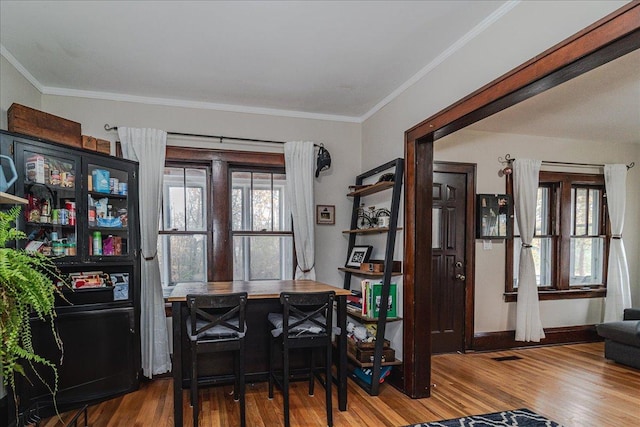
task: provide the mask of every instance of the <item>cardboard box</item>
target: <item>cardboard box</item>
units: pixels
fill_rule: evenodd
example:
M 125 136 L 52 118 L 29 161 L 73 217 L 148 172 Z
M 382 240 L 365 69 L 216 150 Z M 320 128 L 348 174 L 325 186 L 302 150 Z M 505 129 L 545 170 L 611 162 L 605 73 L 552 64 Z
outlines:
M 9 107 L 7 114 L 9 131 L 49 140 L 80 148 L 82 147 L 82 142 L 81 127 L 80 123 L 75 122 L 15 103 Z

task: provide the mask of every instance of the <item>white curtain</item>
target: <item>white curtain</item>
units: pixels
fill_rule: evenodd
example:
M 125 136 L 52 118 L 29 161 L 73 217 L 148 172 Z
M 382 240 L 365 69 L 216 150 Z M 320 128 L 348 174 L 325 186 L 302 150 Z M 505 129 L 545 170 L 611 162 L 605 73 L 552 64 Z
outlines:
M 608 209 L 611 225 L 612 237 L 610 247 L 607 277 L 607 294 L 605 302 L 604 322 L 622 320 L 623 310 L 631 307 L 631 301 L 630 282 L 625 249 L 622 238 L 626 199 L 626 188 L 627 166 L 622 164 L 605 165 L 604 170 Z
M 518 291 L 516 317 L 516 329 L 515 340 L 538 342 L 545 337 L 540 318 L 540 313 L 534 261 L 532 251 L 532 242 L 534 234 L 536 221 L 536 205 L 541 161 L 532 159 L 515 159 L 513 168 L 514 196 L 514 206 L 522 243 L 520 254 L 518 276 Z
M 315 280 L 314 218 L 314 196 L 313 192 L 314 154 L 314 144 L 310 142 L 296 141 L 284 144 L 284 150 L 286 174 L 286 189 L 292 214 L 297 264 L 294 275 L 295 279 L 304 279 Z
M 168 334 L 157 251 L 158 228 L 167 135 L 163 130 L 119 127 L 118 131 L 124 158 L 139 162 L 138 190 L 139 194 L 139 209 L 141 237 L 141 350 L 143 375 L 149 377 L 171 371 Z

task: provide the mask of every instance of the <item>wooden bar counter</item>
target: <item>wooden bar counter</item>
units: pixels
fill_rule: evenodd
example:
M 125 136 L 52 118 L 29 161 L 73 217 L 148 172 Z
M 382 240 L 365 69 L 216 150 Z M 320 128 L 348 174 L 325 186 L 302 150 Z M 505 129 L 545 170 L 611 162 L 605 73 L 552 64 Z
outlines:
M 275 281 L 238 281 L 177 284 L 167 300 L 172 304 L 173 345 L 174 413 L 175 426 L 182 426 L 183 422 L 182 406 L 183 400 L 183 389 L 189 386 L 190 358 L 188 339 L 185 333 L 185 320 L 187 315 L 186 298 L 187 294 L 224 294 L 240 292 L 248 292 L 247 315 L 247 333 L 245 338 L 247 347 L 245 365 L 247 382 L 266 381 L 268 371 L 268 348 L 270 329 L 267 320 L 267 313 L 283 311 L 279 299 L 280 292 L 321 292 L 332 291 L 336 292 L 337 308 L 337 325 L 344 332 L 336 337 L 338 350 L 337 361 L 338 404 L 340 411 L 345 411 L 347 403 L 346 297 L 350 291 L 323 283 L 309 280 L 279 280 Z M 232 374 L 232 355 L 222 355 L 218 359 L 201 362 L 203 375 L 215 377 Z

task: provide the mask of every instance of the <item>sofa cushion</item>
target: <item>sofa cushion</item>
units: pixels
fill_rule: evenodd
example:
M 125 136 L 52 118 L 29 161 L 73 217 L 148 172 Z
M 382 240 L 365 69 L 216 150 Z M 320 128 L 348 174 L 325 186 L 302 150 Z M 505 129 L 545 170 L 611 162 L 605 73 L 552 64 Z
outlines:
M 607 322 L 596 326 L 598 334 L 604 338 L 640 348 L 640 321 L 628 320 L 629 321 Z

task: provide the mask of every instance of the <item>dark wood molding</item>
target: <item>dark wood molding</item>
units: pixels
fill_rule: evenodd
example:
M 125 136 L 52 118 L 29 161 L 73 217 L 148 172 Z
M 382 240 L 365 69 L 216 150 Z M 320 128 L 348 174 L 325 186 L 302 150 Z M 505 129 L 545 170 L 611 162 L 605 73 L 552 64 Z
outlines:
M 207 196 L 209 201 L 216 201 L 207 203 L 208 222 L 211 228 L 209 232 L 207 258 L 208 266 L 207 281 L 226 281 L 233 280 L 233 256 L 230 225 L 231 221 L 231 197 L 229 190 L 230 170 L 237 167 L 257 169 L 264 168 L 284 168 L 284 154 L 278 153 L 238 151 L 169 146 L 166 150 L 166 164 L 193 165 L 207 166 L 208 172 L 209 192 Z
M 575 343 L 602 341 L 602 338 L 598 336 L 594 325 L 581 325 L 577 326 L 549 328 L 545 328 L 545 333 L 546 337 L 540 342 L 529 342 L 515 341 L 515 330 L 505 331 L 477 333 L 474 335 L 473 346 L 473 351 L 493 351 L 511 349 L 517 348 Z
M 168 146 L 166 149 L 166 160 L 184 160 L 204 162 L 217 161 L 221 161 L 233 164 L 267 166 L 284 166 L 284 153 L 258 152 L 239 151 L 225 150 L 218 150 L 201 148 Z
M 501 108 L 494 113 L 525 99 L 509 99 L 508 96 L 538 81 L 538 86 L 528 88 L 527 98 L 544 91 L 566 80 L 560 81 L 553 79 L 546 81 L 542 80 L 573 63 L 577 64 L 574 77 L 613 59 L 638 48 L 640 43 L 638 32 L 640 28 L 640 2 L 636 0 L 626 5 L 569 38 L 561 42 L 450 106 L 423 121 L 407 131 L 408 139 L 418 139 L 427 134 L 438 131 L 435 140 L 453 131 L 453 129 L 444 134 L 441 130 L 468 115 L 476 114 L 475 118 L 467 116 L 465 125 L 457 128 L 459 129 L 489 115 L 481 116 L 480 111 L 496 101 L 501 100 Z M 624 38 L 626 51 L 619 51 L 620 46 L 611 46 L 608 50 L 603 48 Z M 598 58 L 605 62 L 599 62 Z
M 423 261 L 431 259 L 431 245 L 421 242 L 431 242 L 431 209 L 424 209 L 432 204 L 433 164 L 433 142 L 445 135 L 561 83 L 640 47 L 640 1 L 635 0 L 621 8 L 450 106 L 423 121 L 405 132 L 405 236 L 404 259 L 404 337 L 403 352 L 404 392 L 412 397 L 428 397 L 430 393 L 430 340 L 424 332 L 430 330 L 430 316 L 429 297 L 431 290 L 431 263 Z

